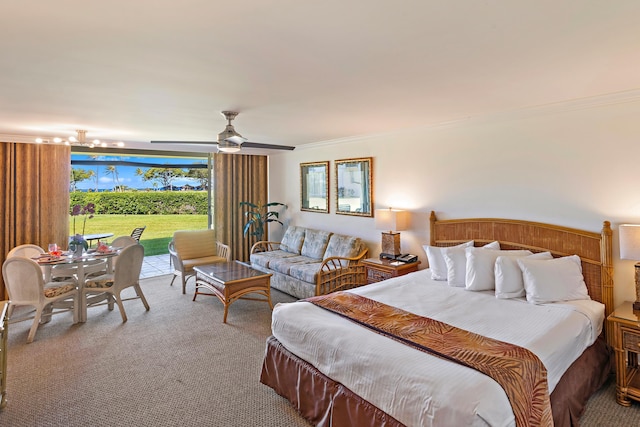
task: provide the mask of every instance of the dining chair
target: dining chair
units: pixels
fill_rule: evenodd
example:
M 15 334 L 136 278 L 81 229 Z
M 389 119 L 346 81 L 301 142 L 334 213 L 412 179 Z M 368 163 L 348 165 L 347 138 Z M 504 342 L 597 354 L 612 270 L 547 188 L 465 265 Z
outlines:
M 34 244 L 22 244 L 11 249 L 7 255 L 7 259 L 13 257 L 17 256 L 31 259 L 39 256 L 47 252 L 41 247 Z M 69 267 L 62 265 L 58 265 L 50 268 L 51 273 L 50 278 L 53 281 L 61 281 L 76 280 L 76 275 L 75 277 L 76 269 L 73 267 Z M 41 266 L 40 267 L 44 275 L 45 272 L 45 267 Z
M 87 265 L 85 265 L 85 277 L 89 279 L 93 279 L 104 275 L 113 273 L 119 256 L 118 254 L 110 259 L 110 269 L 108 260 L 104 260 L 100 268 L 92 266 L 87 271 Z M 129 236 L 118 236 L 111 242 L 110 246 L 115 249 L 115 248 L 122 249 L 128 246 L 138 244 L 136 240 Z
M 28 343 L 32 342 L 38 327 L 40 323 L 46 323 L 52 315 L 72 311 L 74 325 L 78 320 L 78 304 L 79 296 L 76 281 L 62 281 L 45 283 L 41 269 L 37 262 L 28 258 L 20 256 L 5 259 L 2 268 L 3 278 L 7 289 L 10 302 L 8 313 L 10 319 L 15 306 L 31 306 L 35 308 L 34 320 L 27 338 Z M 54 308 L 53 304 L 65 301 L 65 308 Z M 12 319 L 11 323 L 30 319 L 31 317 Z
M 137 240 L 130 236 L 118 236 L 112 241 L 111 246 L 114 248 L 119 248 L 123 249 L 129 246 L 138 244 Z M 112 269 L 115 269 L 116 264 L 118 259 L 121 254 L 112 258 Z
M 148 312 L 150 308 L 147 301 L 139 285 L 139 279 L 144 257 L 144 247 L 138 243 L 124 248 L 121 252 L 113 274 L 108 274 L 87 280 L 82 290 L 87 296 L 105 293 L 112 296 L 119 308 L 123 323 L 127 321 L 127 316 L 123 305 L 123 301 L 133 299 L 140 299 Z M 128 287 L 133 287 L 137 297 L 122 299 L 121 292 Z M 113 302 L 110 297 L 108 301 L 110 311 L 113 306 Z M 96 305 L 103 305 L 103 303 Z
M 33 244 L 23 244 L 17 246 L 10 250 L 6 257 L 8 258 L 15 256 L 18 256 L 28 258 L 37 257 L 46 252 L 43 248 L 37 245 Z
M 140 239 L 142 234 L 146 228 L 146 226 L 142 226 L 144 227 L 138 227 L 133 230 L 130 236 L 130 237 L 134 238 L 138 243 Z

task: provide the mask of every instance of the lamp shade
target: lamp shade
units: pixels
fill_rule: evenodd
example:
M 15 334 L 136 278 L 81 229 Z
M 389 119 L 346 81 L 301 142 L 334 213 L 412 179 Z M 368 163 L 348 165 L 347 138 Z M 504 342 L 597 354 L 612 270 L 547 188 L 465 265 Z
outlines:
M 640 225 L 630 224 L 621 224 L 619 228 L 620 258 L 630 260 L 640 261 Z
M 401 210 L 388 208 L 390 209 L 377 209 L 375 212 L 375 225 L 376 229 L 394 231 L 399 231 L 406 230 L 408 226 L 408 212 Z

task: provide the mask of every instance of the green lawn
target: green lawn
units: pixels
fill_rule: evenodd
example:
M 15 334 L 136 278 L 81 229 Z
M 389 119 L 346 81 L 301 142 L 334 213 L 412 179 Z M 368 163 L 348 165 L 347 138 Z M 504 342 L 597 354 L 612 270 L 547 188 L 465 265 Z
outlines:
M 175 230 L 202 229 L 208 228 L 207 221 L 207 215 L 192 215 L 185 214 L 181 215 L 95 215 L 92 219 L 87 219 L 84 234 L 113 233 L 113 237 L 107 239 L 108 243 L 117 236 L 128 235 L 137 227 L 146 226 L 141 238 L 140 242 L 145 248 L 145 256 L 164 254 L 168 253 L 167 246 Z M 75 232 L 83 233 L 83 216 L 75 217 L 76 223 Z M 74 217 L 70 217 L 70 234 L 74 233 L 73 222 Z

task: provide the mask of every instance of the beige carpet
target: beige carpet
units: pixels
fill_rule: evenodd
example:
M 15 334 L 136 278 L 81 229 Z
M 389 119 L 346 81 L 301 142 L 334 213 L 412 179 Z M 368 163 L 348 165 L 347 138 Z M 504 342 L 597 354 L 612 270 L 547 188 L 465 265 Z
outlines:
M 8 360 L 8 405 L 0 414 L 0 426 L 309 426 L 287 402 L 258 381 L 265 341 L 270 332 L 270 308 L 265 302 L 238 301 L 231 306 L 226 326 L 222 322 L 223 306 L 216 298 L 200 296 L 193 302 L 193 278 L 187 286 L 188 294 L 183 296 L 178 281 L 169 287 L 171 275 L 141 280 L 141 286 L 152 309 L 147 313 L 139 300 L 124 302 L 129 321 L 123 324 L 116 308 L 111 312 L 104 306 L 89 309 L 87 323 L 72 325 L 71 313 L 59 314 L 48 324 L 40 326 L 33 343 L 25 344 L 30 321 L 10 325 Z M 274 302 L 294 299 L 274 291 Z
M 0 426 L 309 426 L 289 405 L 290 404 L 258 381 L 265 341 L 270 332 L 270 311 L 266 303 L 240 300 L 231 306 L 227 325 L 222 324 L 223 307 L 216 298 L 199 296 L 196 302 L 192 301 L 193 281 L 188 282 L 187 295 L 181 295 L 180 285 L 169 286 L 171 276 L 143 279 L 142 287 L 152 309 L 147 313 L 139 300 L 124 302 L 129 320 L 124 325 L 116 308 L 110 313 L 105 306 L 89 309 L 88 322 L 72 326 L 70 313 L 56 315 L 50 323 L 40 326 L 33 344 L 25 344 L 30 321 L 10 325 L 8 363 L 8 406 L 0 414 Z M 581 422 L 582 426 L 621 426 L 640 425 L 640 403 L 626 409 L 615 403 L 615 387 L 611 381 L 590 402 Z M 292 301 L 292 297 L 273 291 L 274 302 Z

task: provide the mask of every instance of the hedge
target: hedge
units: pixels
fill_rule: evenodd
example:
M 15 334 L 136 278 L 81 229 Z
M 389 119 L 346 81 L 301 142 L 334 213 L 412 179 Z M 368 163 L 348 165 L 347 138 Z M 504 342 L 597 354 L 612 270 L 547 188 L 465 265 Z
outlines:
M 97 214 L 200 214 L 208 214 L 208 200 L 206 191 L 147 191 L 103 192 L 84 192 L 76 191 L 70 193 L 70 213 L 73 206 L 77 204 L 84 206 L 89 203 L 93 203 Z

